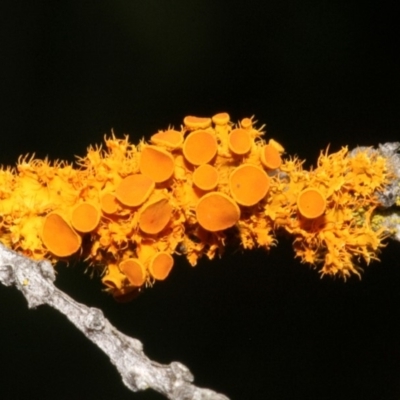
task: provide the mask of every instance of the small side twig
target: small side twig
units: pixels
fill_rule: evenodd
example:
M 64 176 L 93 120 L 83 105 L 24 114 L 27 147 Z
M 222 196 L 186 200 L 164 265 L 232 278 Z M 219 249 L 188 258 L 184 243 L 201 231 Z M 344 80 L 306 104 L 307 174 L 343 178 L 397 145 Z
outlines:
M 49 261 L 36 262 L 13 251 L 0 244 L 0 282 L 7 286 L 15 286 L 21 291 L 27 300 L 29 308 L 34 308 L 43 304 L 47 304 L 63 313 L 90 340 L 106 353 L 119 372 L 125 385 L 134 392 L 150 388 L 164 395 L 169 399 L 184 400 L 229 400 L 225 395 L 219 394 L 211 390 L 197 387 L 192 384 L 194 378 L 188 368 L 179 362 L 173 362 L 168 365 L 163 365 L 151 360 L 144 354 L 142 343 L 138 340 L 127 336 L 118 331 L 104 316 L 101 310 L 78 303 L 54 285 L 55 277 L 53 267 Z

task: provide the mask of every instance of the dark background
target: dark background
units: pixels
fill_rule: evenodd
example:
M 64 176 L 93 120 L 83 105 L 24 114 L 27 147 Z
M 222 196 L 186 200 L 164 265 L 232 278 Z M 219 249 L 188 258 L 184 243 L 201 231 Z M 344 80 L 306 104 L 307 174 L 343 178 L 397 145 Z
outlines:
M 102 142 L 103 135 L 113 128 L 118 136 L 128 132 L 134 143 L 171 124 L 178 127 L 186 114 L 209 116 L 225 110 L 236 120 L 255 114 L 260 123 L 267 123 L 268 136 L 280 141 L 289 153 L 307 159 L 307 167 L 314 164 L 320 151 L 330 143 L 330 150 L 399 140 L 400 125 L 398 20 L 394 1 L 273 1 L 219 2 L 214 0 L 76 1 L 4 1 L 0 4 L 0 131 L 1 165 L 13 165 L 21 154 L 35 151 L 37 156 L 73 160 L 74 155 L 84 155 L 88 145 Z M 290 240 L 283 239 L 269 255 L 262 251 L 241 252 L 231 248 L 221 260 L 202 260 L 195 269 L 179 258 L 170 278 L 131 303 L 122 306 L 103 293 L 99 283 L 83 273 L 85 265 L 58 268 L 57 285 L 79 301 L 101 308 L 118 329 L 143 341 L 147 355 L 165 364 L 177 359 L 190 367 L 199 386 L 210 387 L 235 399 L 400 399 L 399 243 L 390 243 L 382 254 L 382 262 L 369 265 L 361 281 L 354 277 L 346 283 L 329 278 L 319 279 L 318 273 L 294 260 Z M 62 316 L 48 307 L 28 311 L 24 298 L 14 289 L 0 287 L 0 399 L 163 399 L 153 392 L 132 394 L 124 386 L 108 359 Z

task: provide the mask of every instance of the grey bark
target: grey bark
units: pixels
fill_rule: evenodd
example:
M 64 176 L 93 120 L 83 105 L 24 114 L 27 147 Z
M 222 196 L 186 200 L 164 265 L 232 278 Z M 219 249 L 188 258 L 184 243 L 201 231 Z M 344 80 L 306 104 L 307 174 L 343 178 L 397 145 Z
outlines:
M 134 392 L 148 389 L 150 388 L 164 395 L 167 399 L 182 400 L 229 400 L 226 396 L 204 388 L 199 388 L 193 385 L 193 376 L 187 367 L 177 361 L 167 365 L 163 365 L 151 360 L 144 354 L 142 343 L 138 340 L 127 336 L 118 331 L 104 316 L 100 309 L 86 306 L 77 302 L 54 285 L 55 277 L 53 266 L 47 261 L 36 262 L 17 253 L 0 244 L 0 282 L 7 286 L 14 286 L 21 291 L 28 303 L 29 308 L 34 308 L 46 304 L 60 311 L 90 340 L 106 353 L 117 369 L 125 385 Z

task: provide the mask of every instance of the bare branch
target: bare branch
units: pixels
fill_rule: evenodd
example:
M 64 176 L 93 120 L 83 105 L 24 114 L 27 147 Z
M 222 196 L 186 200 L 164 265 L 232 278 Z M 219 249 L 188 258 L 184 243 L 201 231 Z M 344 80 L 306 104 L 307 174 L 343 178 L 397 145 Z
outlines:
M 119 372 L 125 385 L 134 392 L 150 388 L 164 395 L 169 399 L 190 400 L 228 400 L 226 396 L 207 389 L 199 388 L 193 385 L 193 376 L 187 367 L 178 362 L 173 362 L 169 365 L 162 365 L 147 358 L 143 351 L 143 345 L 139 340 L 129 337 L 119 332 L 104 316 L 100 309 L 86 306 L 77 302 L 60 290 L 54 285 L 55 277 L 53 267 L 49 261 L 36 262 L 0 245 L 0 282 L 7 286 L 15 286 L 21 291 L 27 300 L 30 309 L 46 303 L 62 313 L 90 340 L 103 350 L 108 356 Z

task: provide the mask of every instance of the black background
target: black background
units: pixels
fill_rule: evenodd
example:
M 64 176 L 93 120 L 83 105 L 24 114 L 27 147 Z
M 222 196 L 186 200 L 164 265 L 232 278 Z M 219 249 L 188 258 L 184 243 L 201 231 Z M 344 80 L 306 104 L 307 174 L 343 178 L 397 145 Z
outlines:
M 102 142 L 104 133 L 129 134 L 134 143 L 171 124 L 178 127 L 185 115 L 209 116 L 225 110 L 236 120 L 255 114 L 260 123 L 267 123 L 267 135 L 281 142 L 289 153 L 307 159 L 307 167 L 314 164 L 320 151 L 330 144 L 330 150 L 399 140 L 400 125 L 398 20 L 394 1 L 239 1 L 193 0 L 33 1 L 3 1 L 0 6 L 0 131 L 1 165 L 13 165 L 21 154 L 36 152 L 36 156 L 73 160 L 73 155 L 83 155 L 88 145 Z M 188 365 L 195 376 L 197 385 L 213 388 L 235 399 L 400 399 L 399 244 L 391 242 L 382 254 L 382 262 L 369 265 L 361 281 L 354 277 L 347 282 L 325 278 L 320 281 L 318 273 L 294 260 L 290 240 L 281 239 L 278 247 L 267 254 L 263 251 L 241 252 L 231 248 L 221 260 L 202 260 L 195 269 L 179 258 L 170 278 L 131 303 L 122 305 L 101 292 L 101 284 L 83 273 L 85 265 L 58 268 L 57 286 L 85 304 L 101 308 L 116 328 L 143 341 L 148 356 L 166 364 L 176 359 Z M 105 356 L 62 316 L 47 307 L 27 311 L 26 300 L 14 289 L 0 287 L 0 399 L 163 399 L 154 392 L 131 394 Z

